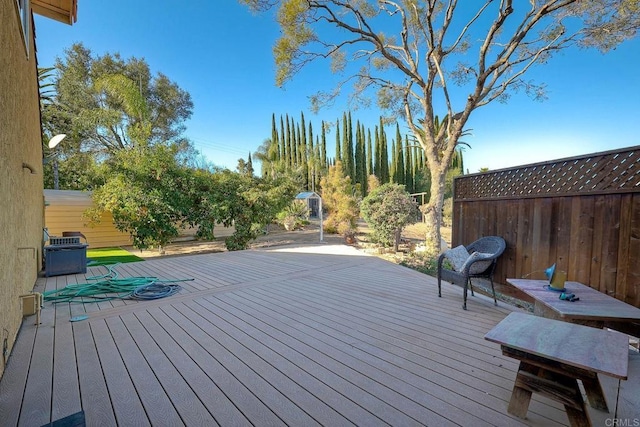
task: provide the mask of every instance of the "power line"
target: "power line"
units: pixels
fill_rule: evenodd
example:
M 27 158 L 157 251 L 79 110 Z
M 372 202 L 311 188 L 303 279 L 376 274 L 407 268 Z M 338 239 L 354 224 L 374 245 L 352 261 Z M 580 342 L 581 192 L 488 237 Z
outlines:
M 228 145 L 202 139 L 189 137 L 190 140 L 193 141 L 195 146 L 198 147 L 198 146 L 226 153 L 235 154 L 241 154 L 245 155 L 248 151 L 244 149 L 235 148 Z M 250 151 L 254 150 L 249 150 Z

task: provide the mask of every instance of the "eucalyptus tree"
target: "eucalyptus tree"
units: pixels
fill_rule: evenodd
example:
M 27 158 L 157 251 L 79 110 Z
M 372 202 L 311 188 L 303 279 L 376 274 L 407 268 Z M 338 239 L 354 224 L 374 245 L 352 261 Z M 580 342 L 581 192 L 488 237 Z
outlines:
M 278 6 L 276 17 L 282 31 L 273 49 L 276 66 L 276 84 L 283 85 L 313 60 L 330 59 L 331 69 L 341 76 L 333 90 L 312 96 L 313 106 L 329 105 L 352 83 L 351 100 L 366 102 L 374 92 L 381 108 L 405 120 L 424 152 L 431 177 L 431 197 L 426 209 L 427 223 L 431 225 L 426 237 L 433 251 L 439 246 L 441 217 L 446 172 L 464 129 L 474 111 L 495 101 L 506 101 L 514 91 L 522 91 L 536 100 L 544 98 L 544 84 L 528 80 L 528 73 L 535 65 L 545 63 L 555 54 L 569 47 L 594 47 L 606 51 L 637 34 L 640 12 L 637 0 L 535 0 L 515 2 L 507 0 L 458 1 L 453 0 L 238 0 L 259 12 Z M 435 132 L 435 111 L 445 111 L 450 118 L 446 126 Z M 425 133 L 419 134 L 415 127 L 423 119 Z

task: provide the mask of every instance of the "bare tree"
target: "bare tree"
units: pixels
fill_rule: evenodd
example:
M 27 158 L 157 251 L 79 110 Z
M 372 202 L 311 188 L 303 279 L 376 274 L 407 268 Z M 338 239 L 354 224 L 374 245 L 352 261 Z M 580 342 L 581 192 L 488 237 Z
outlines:
M 430 226 L 426 239 L 434 251 L 439 245 L 444 190 L 447 168 L 468 120 L 475 110 L 494 101 L 505 102 L 514 91 L 523 91 L 534 99 L 544 99 L 544 84 L 526 80 L 525 75 L 534 65 L 546 63 L 553 54 L 570 47 L 594 47 L 606 51 L 637 34 L 640 11 L 637 0 L 535 0 L 523 1 L 501 0 L 468 1 L 448 0 L 376 0 L 238 0 L 256 11 L 264 11 L 277 6 L 276 18 L 283 32 L 273 49 L 277 68 L 276 83 L 281 86 L 308 64 L 316 59 L 331 59 L 331 70 L 344 76 L 332 91 L 316 93 L 312 98 L 312 104 L 317 107 L 331 103 L 347 85 L 351 85 L 351 102 L 367 102 L 374 92 L 379 107 L 397 117 L 403 118 L 425 153 L 431 176 L 431 198 L 424 210 Z M 449 118 L 444 126 L 436 126 L 437 109 Z

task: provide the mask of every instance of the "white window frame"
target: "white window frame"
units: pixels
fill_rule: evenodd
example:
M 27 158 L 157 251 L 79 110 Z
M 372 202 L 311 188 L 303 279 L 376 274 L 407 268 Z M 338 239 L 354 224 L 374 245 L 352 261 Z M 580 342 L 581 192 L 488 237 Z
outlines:
M 19 23 L 21 30 L 21 35 L 23 39 L 25 47 L 25 50 L 28 60 L 30 52 L 31 32 L 31 21 L 30 4 L 30 0 L 15 0 L 16 10 Z

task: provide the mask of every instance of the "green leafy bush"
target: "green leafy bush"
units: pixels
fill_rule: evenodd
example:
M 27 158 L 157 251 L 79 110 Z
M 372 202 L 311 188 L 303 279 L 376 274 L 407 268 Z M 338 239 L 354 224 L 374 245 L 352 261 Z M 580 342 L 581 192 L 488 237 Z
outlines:
M 225 170 L 214 172 L 189 168 L 178 161 L 176 148 L 157 145 L 120 150 L 111 161 L 104 165 L 105 184 L 93 192 L 94 208 L 86 213 L 92 222 L 98 222 L 102 212 L 112 212 L 116 229 L 129 233 L 136 248 L 163 247 L 178 236 L 180 225 L 188 224 L 198 228 L 197 238 L 214 239 L 213 231 L 216 223 L 235 227 L 235 233 L 225 240 L 228 250 L 245 249 L 291 200 L 297 188 L 293 182 L 285 178 L 264 179 Z
M 437 266 L 438 256 L 430 255 L 426 253 L 422 253 L 412 252 L 404 259 L 399 264 L 407 267 L 432 276 L 437 276 Z
M 378 242 L 386 246 L 394 245 L 397 252 L 402 229 L 409 224 L 415 222 L 417 215 L 417 205 L 413 199 L 405 189 L 403 185 L 389 183 L 381 186 L 373 190 L 361 203 L 361 211 L 365 220 L 373 230 L 373 239 Z

